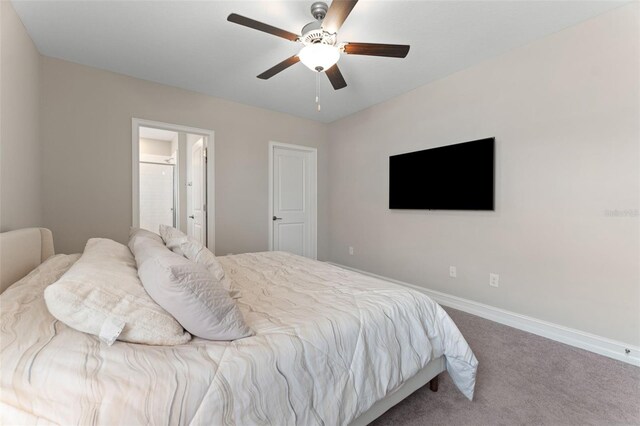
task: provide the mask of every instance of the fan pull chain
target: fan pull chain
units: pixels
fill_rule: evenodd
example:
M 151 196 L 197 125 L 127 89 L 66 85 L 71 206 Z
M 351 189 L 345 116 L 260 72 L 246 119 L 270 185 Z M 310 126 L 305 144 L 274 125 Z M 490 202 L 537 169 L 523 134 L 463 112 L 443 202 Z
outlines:
M 317 111 L 319 112 L 321 111 L 320 98 L 320 79 L 319 81 L 320 72 L 316 72 L 316 98 L 315 98 L 317 106 Z

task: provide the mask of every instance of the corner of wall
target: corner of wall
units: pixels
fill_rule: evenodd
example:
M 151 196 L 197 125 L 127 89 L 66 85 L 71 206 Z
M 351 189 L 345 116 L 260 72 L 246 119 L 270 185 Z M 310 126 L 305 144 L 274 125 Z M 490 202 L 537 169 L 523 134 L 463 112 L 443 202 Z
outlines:
M 41 56 L 10 1 L 2 1 L 0 6 L 1 32 L 1 47 L 0 74 L 2 98 L 0 121 L 3 157 L 1 161 L 0 172 L 2 176 L 0 192 L 0 230 L 5 231 L 18 228 L 43 225 L 42 174 L 42 135 L 40 131 L 40 101 L 41 93 L 40 80 Z M 8 151 L 11 158 L 7 158 Z

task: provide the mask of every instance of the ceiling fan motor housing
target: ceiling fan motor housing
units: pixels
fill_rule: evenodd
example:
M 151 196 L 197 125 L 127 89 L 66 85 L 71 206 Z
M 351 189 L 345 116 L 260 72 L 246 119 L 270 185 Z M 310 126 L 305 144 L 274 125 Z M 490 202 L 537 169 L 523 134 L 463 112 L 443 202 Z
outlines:
M 321 28 L 317 29 L 312 29 L 308 31 L 303 33 L 299 40 L 305 45 L 319 44 L 319 43 L 331 45 L 335 45 L 337 40 L 336 34 L 332 34 L 325 31 Z M 305 27 L 303 30 L 307 28 Z
M 319 21 L 322 21 L 326 15 L 326 14 L 328 10 L 328 6 L 325 2 L 317 1 L 319 2 L 314 2 L 311 6 L 311 13 L 314 18 Z
M 328 10 L 328 5 L 324 2 L 319 1 L 313 3 L 311 6 L 311 14 L 316 20 L 305 25 L 302 29 L 299 41 L 306 45 L 322 43 L 324 44 L 335 45 L 337 40 L 336 34 L 330 33 L 322 29 L 322 22 L 325 17 Z

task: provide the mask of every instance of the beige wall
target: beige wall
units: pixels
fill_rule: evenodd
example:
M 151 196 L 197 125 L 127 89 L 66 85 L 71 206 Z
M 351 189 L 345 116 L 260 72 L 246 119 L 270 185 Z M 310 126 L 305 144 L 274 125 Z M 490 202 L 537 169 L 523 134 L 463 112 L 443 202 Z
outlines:
M 43 207 L 41 199 L 42 191 L 41 172 L 42 168 L 39 126 L 39 78 L 40 56 L 9 1 L 0 1 L 0 51 L 0 108 L 2 112 L 0 116 L 0 231 L 32 226 L 41 226 Z
M 640 344 L 640 269 L 639 226 L 640 168 L 639 15 L 637 2 L 416 90 L 332 124 L 329 129 L 331 206 L 330 259 L 339 263 L 636 345 Z M 495 136 L 497 151 L 496 212 L 434 211 L 388 210 L 388 157 L 393 154 Z M 489 287 L 489 272 L 500 273 L 500 288 Z M 632 217 L 608 217 L 608 211 L 629 209 Z M 449 265 L 457 266 L 457 279 L 448 278 Z M 348 255 L 348 245 L 356 248 L 353 256 Z
M 57 249 L 62 252 L 79 252 L 89 237 L 100 236 L 126 241 L 131 220 L 131 117 L 140 118 L 213 130 L 215 134 L 216 226 L 216 252 L 220 254 L 268 250 L 268 144 L 270 140 L 317 147 L 319 166 L 319 208 L 318 238 L 319 258 L 327 258 L 327 168 L 326 125 L 280 113 L 240 104 L 47 57 L 42 57 L 42 74 L 41 122 L 44 138 L 44 201 L 45 225 L 54 231 Z

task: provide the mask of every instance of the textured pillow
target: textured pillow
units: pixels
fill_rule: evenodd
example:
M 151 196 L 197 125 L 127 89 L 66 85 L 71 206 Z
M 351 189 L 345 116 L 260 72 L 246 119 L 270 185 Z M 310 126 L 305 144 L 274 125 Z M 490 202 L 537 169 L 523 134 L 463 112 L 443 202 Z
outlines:
M 81 257 L 59 280 L 45 289 L 44 298 L 50 313 L 60 321 L 77 330 L 99 336 L 107 330 L 112 332 L 110 337 L 129 342 L 156 345 L 173 345 L 187 343 L 191 337 L 173 317 L 152 300 L 143 287 L 138 277 L 135 260 L 129 249 L 125 246 L 109 239 L 93 238 L 88 241 Z M 121 326 L 123 331 L 117 335 Z M 119 330 L 108 330 L 114 327 Z
M 184 256 L 184 252 L 180 249 L 182 244 L 188 240 L 188 236 L 181 231 L 173 227 L 165 225 L 160 225 L 159 230 L 161 238 L 166 246 L 175 253 Z
M 188 259 L 205 266 L 213 275 L 218 281 L 222 281 L 225 274 L 223 269 L 212 252 L 207 249 L 204 245 L 175 228 L 164 225 L 160 225 L 160 235 L 167 247 L 176 253 L 182 255 Z
M 204 339 L 228 341 L 250 336 L 254 334 L 245 323 L 240 311 L 226 290 L 203 265 L 191 261 L 171 251 L 161 243 L 149 239 L 135 243 L 132 249 L 138 265 L 138 273 L 145 288 L 151 297 L 161 306 L 174 316 L 189 332 Z

